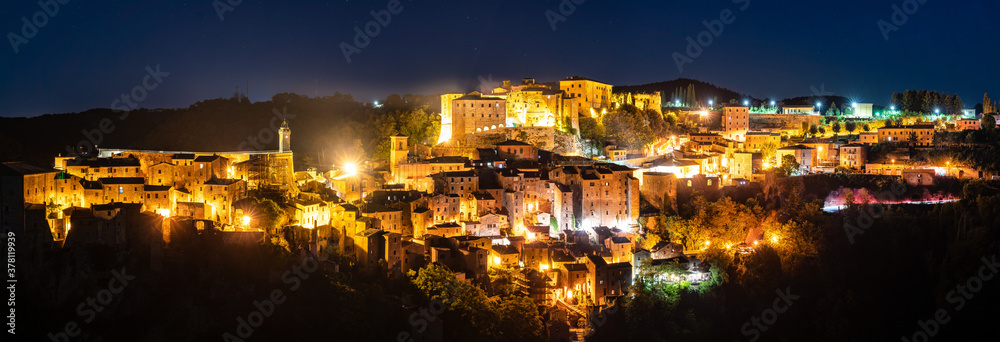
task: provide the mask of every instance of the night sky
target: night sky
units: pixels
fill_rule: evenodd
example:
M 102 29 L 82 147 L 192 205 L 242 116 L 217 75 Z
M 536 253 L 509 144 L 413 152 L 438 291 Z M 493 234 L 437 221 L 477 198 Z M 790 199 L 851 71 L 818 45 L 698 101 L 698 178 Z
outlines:
M 249 79 L 251 100 L 262 101 L 279 92 L 294 92 L 311 96 L 349 93 L 366 102 L 394 93 L 466 92 L 478 88 L 480 78 L 498 80 L 531 77 L 547 82 L 578 74 L 616 85 L 634 85 L 686 77 L 705 81 L 761 98 L 807 96 L 818 90 L 878 104 L 888 104 L 891 92 L 912 88 L 957 92 L 970 108 L 980 101 L 984 92 L 1000 93 L 1000 37 L 996 19 L 1000 12 L 1000 2 L 993 0 L 957 1 L 927 1 L 885 40 L 877 21 L 892 23 L 893 5 L 903 6 L 905 0 L 767 1 L 759 0 L 633 1 L 585 0 L 553 30 L 545 12 L 559 13 L 560 1 L 401 1 L 402 10 L 348 63 L 341 51 L 340 42 L 354 43 L 355 30 L 373 19 L 369 12 L 386 10 L 387 1 L 242 1 L 220 19 L 212 1 L 69 1 L 53 16 L 39 16 L 49 21 L 15 53 L 10 34 L 22 35 L 22 16 L 30 19 L 42 9 L 36 0 L 8 0 L 0 3 L 0 24 L 7 39 L 0 52 L 4 64 L 0 69 L 0 116 L 28 116 L 110 107 L 113 101 L 142 83 L 148 65 L 170 74 L 138 104 L 143 107 L 184 107 L 203 99 L 230 96 Z M 694 38 L 705 29 L 702 21 L 718 19 L 724 9 L 732 10 L 735 20 L 679 73 L 671 54 L 685 52 L 688 36 Z

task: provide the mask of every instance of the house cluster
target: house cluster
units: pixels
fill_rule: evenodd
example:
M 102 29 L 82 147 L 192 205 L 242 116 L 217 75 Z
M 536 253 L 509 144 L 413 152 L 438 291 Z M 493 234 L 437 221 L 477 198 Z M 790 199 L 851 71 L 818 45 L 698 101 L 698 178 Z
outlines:
M 532 127 L 545 129 L 568 128 L 579 130 L 579 116 L 596 117 L 614 106 L 628 104 L 643 109 L 661 110 L 661 94 L 657 92 L 651 94 L 635 93 L 612 93 L 613 85 L 575 75 L 556 82 L 538 83 L 532 78 L 523 78 L 520 84 L 513 84 L 509 81 L 503 81 L 501 86 L 489 90 L 441 95 L 441 134 L 438 142 L 468 143 L 474 144 L 477 137 L 494 133 L 505 133 L 509 128 L 522 127 Z M 539 143 L 541 148 L 552 148 Z
M 943 165 L 921 165 L 909 163 L 906 156 L 881 156 L 876 160 L 870 160 L 868 155 L 873 144 L 894 143 L 919 149 L 933 148 L 935 134 L 940 128 L 933 124 L 893 125 L 874 128 L 870 131 L 860 133 L 852 139 L 842 137 L 799 139 L 794 137 L 801 131 L 777 129 L 751 124 L 750 118 L 755 113 L 748 113 L 748 106 L 724 105 L 722 111 L 714 114 L 722 116 L 716 129 L 689 134 L 659 142 L 668 149 L 656 150 L 657 143 L 644 155 L 622 158 L 613 151 L 606 151 L 606 159 L 639 169 L 637 177 L 646 182 L 642 174 L 660 177 L 664 174 L 672 174 L 675 180 L 693 187 L 699 182 L 693 178 L 697 175 L 710 179 L 716 178 L 724 186 L 741 185 L 765 179 L 765 170 L 780 166 L 787 155 L 793 157 L 799 166 L 797 172 L 802 174 L 826 172 L 836 172 L 837 168 L 872 174 L 908 176 L 923 174 L 982 178 L 991 176 L 973 168 L 947 163 Z M 959 119 L 955 121 L 956 129 L 979 129 L 979 121 L 974 119 Z M 928 182 L 929 177 L 918 182 Z M 788 120 L 796 119 L 793 114 Z

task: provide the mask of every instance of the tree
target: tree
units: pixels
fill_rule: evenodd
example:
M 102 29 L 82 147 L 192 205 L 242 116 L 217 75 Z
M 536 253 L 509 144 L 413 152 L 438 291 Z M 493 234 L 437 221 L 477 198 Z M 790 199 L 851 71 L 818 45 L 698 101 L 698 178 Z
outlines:
M 868 132 L 872 129 L 871 128 L 869 124 L 869 123 L 865 123 L 862 125 L 862 129 L 864 132 Z
M 782 156 L 781 164 L 781 168 L 786 175 L 793 175 L 793 172 L 797 172 L 799 170 L 800 166 L 794 155 L 788 154 Z
M 839 132 L 842 130 L 842 127 L 839 121 L 835 121 L 831 126 L 831 129 L 835 135 L 840 133 Z
M 591 140 L 595 142 L 599 142 L 603 141 L 605 134 L 604 126 L 596 119 L 586 116 L 582 116 L 579 118 L 580 134 L 581 138 L 585 140 Z
M 809 122 L 805 121 L 804 120 L 801 124 L 801 131 L 804 137 L 807 133 L 808 133 L 810 129 L 810 125 Z
M 853 121 L 846 121 L 844 126 L 847 132 L 852 134 L 852 133 L 856 131 L 858 127 L 857 122 Z
M 625 148 L 635 150 L 640 150 L 649 144 L 653 143 L 656 137 L 648 123 L 642 114 L 635 106 L 629 105 L 625 105 L 610 112 L 601 119 L 608 135 L 616 139 L 618 145 Z
M 809 133 L 813 136 L 815 137 L 819 132 L 819 128 L 816 124 L 812 124 L 809 128 Z
M 277 203 L 269 199 L 256 199 L 254 203 L 255 207 L 253 216 L 260 226 L 266 230 L 271 230 L 279 228 L 284 224 L 287 219 L 285 212 L 281 210 Z
M 908 141 L 911 146 L 913 145 L 916 145 L 918 141 L 918 139 L 917 135 L 915 131 L 911 131 L 909 132 Z
M 983 113 L 994 113 L 996 110 L 993 106 L 990 98 L 987 92 L 984 94 L 983 105 Z
M 777 143 L 771 142 L 769 141 L 762 146 L 761 149 L 762 156 L 764 160 L 769 160 L 774 157 L 776 151 L 779 147 Z
M 984 114 L 981 120 L 981 126 L 984 131 L 989 132 L 993 132 L 996 128 L 996 122 L 995 118 L 992 114 L 986 113 L 988 114 Z

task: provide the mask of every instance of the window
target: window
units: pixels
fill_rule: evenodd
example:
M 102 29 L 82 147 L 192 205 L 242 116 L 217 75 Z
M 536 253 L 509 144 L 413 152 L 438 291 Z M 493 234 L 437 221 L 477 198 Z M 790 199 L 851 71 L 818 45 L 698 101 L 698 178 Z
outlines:
M 123 187 L 119 186 L 119 194 L 123 194 Z

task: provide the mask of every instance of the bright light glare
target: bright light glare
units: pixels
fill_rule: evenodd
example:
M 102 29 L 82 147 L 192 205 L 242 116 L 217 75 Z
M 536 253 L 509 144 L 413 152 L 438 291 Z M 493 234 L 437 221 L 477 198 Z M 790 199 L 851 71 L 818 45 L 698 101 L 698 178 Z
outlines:
M 749 101 L 745 100 L 744 102 L 744 106 L 748 106 L 749 105 Z
M 165 217 L 169 217 L 170 215 L 170 210 L 168 209 L 158 209 L 157 212 L 158 215 Z
M 345 173 L 352 175 L 356 174 L 357 172 L 357 165 L 353 163 L 349 163 L 344 166 L 344 169 Z
M 244 227 L 246 227 L 250 225 L 252 218 L 249 216 L 244 216 L 242 219 L 242 223 Z

